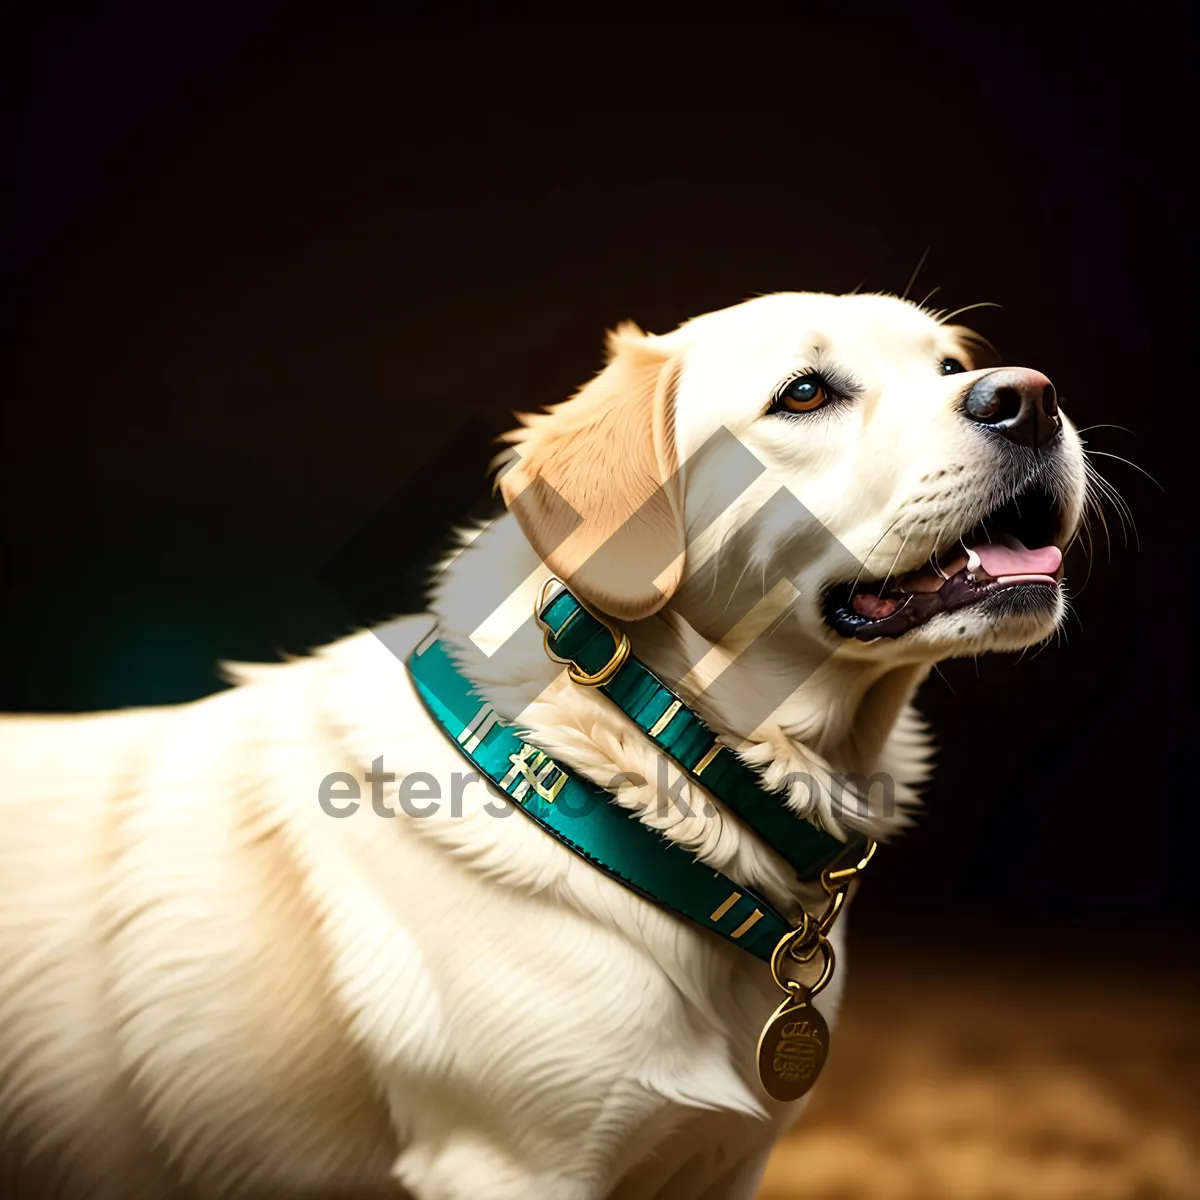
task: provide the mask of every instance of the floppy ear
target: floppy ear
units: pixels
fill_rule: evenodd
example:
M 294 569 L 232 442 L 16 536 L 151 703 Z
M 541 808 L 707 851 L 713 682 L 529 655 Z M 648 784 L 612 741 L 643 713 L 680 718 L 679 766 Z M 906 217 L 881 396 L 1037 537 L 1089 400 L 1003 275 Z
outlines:
M 680 361 L 666 350 L 664 340 L 647 336 L 633 323 L 624 323 L 608 335 L 609 361 L 603 370 L 570 399 L 539 414 L 520 414 L 522 426 L 503 438 L 516 448 L 516 457 L 498 481 L 504 500 L 542 560 L 581 598 L 615 619 L 638 620 L 659 610 L 677 589 L 684 569 L 684 531 L 674 424 L 674 392 Z

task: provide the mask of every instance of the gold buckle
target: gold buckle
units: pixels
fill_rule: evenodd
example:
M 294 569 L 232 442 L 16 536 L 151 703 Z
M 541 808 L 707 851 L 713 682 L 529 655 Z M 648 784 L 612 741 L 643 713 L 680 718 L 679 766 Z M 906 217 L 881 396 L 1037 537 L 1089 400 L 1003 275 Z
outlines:
M 566 585 L 555 576 L 551 576 L 542 585 L 534 605 L 535 619 L 543 629 L 543 643 L 546 654 L 551 660 L 566 666 L 569 678 L 579 686 L 600 687 L 610 682 L 631 654 L 631 645 L 627 633 L 618 629 L 594 612 L 575 597 L 576 602 L 608 630 L 614 640 L 615 648 L 610 660 L 597 672 L 590 674 L 580 669 L 572 660 L 561 657 L 551 649 L 549 641 L 552 631 L 541 615 L 544 598 L 551 585 L 557 584 L 565 590 Z

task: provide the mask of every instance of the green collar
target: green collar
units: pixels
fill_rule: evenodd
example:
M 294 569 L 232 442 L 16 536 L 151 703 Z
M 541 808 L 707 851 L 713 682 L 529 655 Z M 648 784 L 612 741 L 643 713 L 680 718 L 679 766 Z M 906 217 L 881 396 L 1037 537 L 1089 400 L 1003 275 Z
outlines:
M 716 738 L 705 722 L 628 649 L 628 638 L 598 619 L 562 586 L 538 603 L 537 618 L 545 633 L 546 650 L 552 657 L 568 663 L 573 679 L 585 686 L 584 678 L 602 680 L 591 684 L 619 708 L 659 748 L 684 769 L 690 779 L 710 792 L 789 862 L 801 880 L 818 879 L 823 869 L 841 856 L 860 854 L 867 841 L 862 836 L 845 843 L 787 810 L 779 794 L 766 791 L 755 772 Z M 607 674 L 606 667 L 619 657 L 615 671 Z
M 735 883 L 611 802 L 610 793 L 563 767 L 520 738 L 512 726 L 500 719 L 463 675 L 435 630 L 414 651 L 406 663 L 427 710 L 475 767 L 550 834 L 607 875 L 658 906 L 714 932 L 766 962 L 791 927 L 787 920 L 753 890 Z M 595 686 L 686 772 L 761 836 L 792 865 L 802 880 L 815 879 L 835 861 L 860 854 L 866 839 L 843 842 L 786 812 L 778 795 L 767 792 L 754 775 L 660 679 L 630 653 L 628 638 L 597 619 L 564 587 L 539 603 L 537 617 L 546 632 L 547 653 L 568 665 L 570 676 L 579 686 Z

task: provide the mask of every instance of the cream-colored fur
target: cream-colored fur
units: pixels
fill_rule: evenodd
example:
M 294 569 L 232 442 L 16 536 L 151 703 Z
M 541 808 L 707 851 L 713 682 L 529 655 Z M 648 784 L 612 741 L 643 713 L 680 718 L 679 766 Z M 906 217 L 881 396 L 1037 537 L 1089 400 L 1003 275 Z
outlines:
M 190 705 L 78 717 L 15 717 L 0 724 L 5 786 L 0 803 L 0 1118 L 6 1194 L 108 1197 L 411 1196 L 419 1200 L 720 1200 L 752 1197 L 770 1146 L 799 1110 L 769 1102 L 754 1080 L 754 1040 L 777 997 L 762 964 L 625 891 L 471 783 L 450 810 L 451 778 L 468 766 L 424 712 L 401 660 L 434 624 L 428 614 L 350 637 L 298 662 L 235 669 L 239 686 Z M 835 831 L 851 825 L 884 837 L 905 821 L 927 767 L 924 734 L 909 702 L 938 658 L 1025 646 L 1052 633 L 1063 613 L 995 618 L 971 610 L 872 645 L 840 641 L 822 622 L 818 599 L 845 559 L 767 522 L 750 545 L 736 533 L 781 488 L 789 489 L 873 575 L 912 569 L 1017 484 L 955 404 L 968 377 L 939 377 L 938 358 L 968 355 L 957 331 L 893 297 L 772 295 L 696 319 L 659 339 L 622 329 L 601 383 L 518 430 L 503 487 L 519 513 L 472 532 L 437 581 L 430 606 L 450 641 L 491 651 L 476 679 L 488 700 L 562 761 L 603 784 L 619 772 L 657 779 L 655 751 L 607 702 L 567 681 L 539 650 L 514 658 L 496 651 L 526 615 L 547 566 L 571 573 L 657 486 L 663 489 L 634 539 L 658 557 L 657 581 L 579 577 L 582 591 L 629 619 L 637 654 L 685 688 L 714 727 L 776 786 L 798 771 L 824 782 L 815 798 L 794 788 L 780 801 Z M 620 787 L 616 799 L 712 864 L 792 910 L 815 901 L 773 850 L 688 786 L 689 813 L 657 811 L 651 784 Z M 851 367 L 865 386 L 855 405 L 799 423 L 763 416 L 773 389 L 818 348 Z M 766 468 L 701 535 L 688 533 L 712 472 L 696 467 L 699 449 L 722 426 Z M 898 779 L 897 809 L 848 814 L 832 809 L 831 770 L 888 770 Z M 538 553 L 553 513 L 518 498 L 541 477 L 593 523 L 559 553 Z M 335 820 L 317 803 L 320 781 L 339 770 L 360 779 L 375 761 L 398 778 L 378 783 L 378 816 L 365 784 L 359 810 Z M 1055 470 L 1066 540 L 1079 522 L 1084 476 L 1078 439 L 1068 425 Z M 416 771 L 440 781 L 442 810 L 419 820 L 400 810 L 398 788 Z M 486 573 L 512 600 L 480 625 L 472 583 Z M 801 680 L 769 716 L 746 723 L 765 680 Z M 840 968 L 819 1005 L 832 1022 L 845 973 L 844 922 L 835 938 Z M 782 612 L 786 621 L 767 649 L 753 638 Z

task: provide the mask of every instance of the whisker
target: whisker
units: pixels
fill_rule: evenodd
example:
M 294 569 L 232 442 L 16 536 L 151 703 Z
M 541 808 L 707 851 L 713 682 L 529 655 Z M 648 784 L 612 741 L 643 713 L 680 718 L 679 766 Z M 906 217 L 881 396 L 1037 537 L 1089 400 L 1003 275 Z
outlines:
M 956 695 L 956 694 L 949 680 L 941 670 L 939 664 L 934 664 L 933 670 L 943 681 L 950 690 L 952 695 Z
M 888 571 L 884 578 L 880 591 L 886 590 L 887 585 L 890 580 L 891 574 L 900 558 L 906 546 L 909 539 L 910 533 L 906 533 L 901 545 L 893 559 Z
M 979 302 L 979 303 L 968 305 L 953 311 L 940 318 L 939 324 L 944 324 L 955 317 L 978 308 L 987 307 L 995 307 L 999 308 L 1003 307 L 1001 304 L 993 302 Z
M 850 599 L 854 596 L 862 574 L 865 569 L 866 563 L 882 541 L 891 531 L 900 520 L 900 515 L 898 514 L 891 524 L 886 528 L 868 552 L 861 563 L 859 570 L 855 577 L 850 590 Z
M 1085 465 L 1090 494 L 1109 501 L 1120 519 L 1124 538 L 1127 546 L 1129 530 L 1133 532 L 1135 544 L 1140 552 L 1140 539 L 1131 507 L 1113 484 L 1102 476 L 1089 461 Z M 1099 510 L 1103 505 L 1096 504 Z
M 1104 530 L 1108 547 L 1108 561 L 1111 562 L 1111 532 L 1108 525 L 1103 501 L 1113 502 L 1104 482 L 1093 470 L 1088 472 L 1088 501 L 1095 512 Z M 1127 535 L 1124 515 L 1120 508 L 1114 503 L 1114 510 L 1122 522 L 1122 530 L 1127 542 Z
M 1130 507 L 1118 491 L 1109 482 L 1105 481 L 1104 493 L 1108 496 L 1121 519 L 1123 531 L 1127 528 L 1133 532 L 1135 543 L 1140 545 L 1136 524 Z
M 1081 435 L 1096 429 L 1116 429 L 1134 435 L 1135 431 L 1121 425 L 1114 424 L 1100 423 L 1077 429 L 1076 432 Z
M 930 247 L 927 246 L 921 256 L 909 279 L 904 291 L 899 298 L 902 300 L 906 300 L 910 291 L 916 280 L 930 252 Z
M 1112 539 L 1111 532 L 1108 526 L 1106 517 L 1102 506 L 1097 503 L 1094 507 L 1098 519 L 1104 532 L 1105 537 L 1106 555 L 1106 562 L 1111 566 L 1112 558 Z
M 1122 462 L 1138 471 L 1165 493 L 1166 490 L 1160 482 L 1148 472 L 1130 460 L 1119 455 L 1109 453 L 1097 450 L 1088 450 L 1087 454 L 1106 457 Z
M 933 288 L 924 298 L 918 307 L 924 308 L 928 301 L 941 290 L 941 285 Z
M 1116 513 L 1121 524 L 1124 546 L 1129 547 L 1129 537 L 1132 532 L 1134 546 L 1140 551 L 1140 540 L 1131 509 L 1117 490 L 1106 480 L 1099 480 L 1101 495 L 1107 499 Z
M 937 531 L 933 540 L 933 547 L 928 558 L 929 563 L 937 574 L 944 580 L 948 580 L 949 577 L 944 573 L 936 559 L 938 553 L 938 549 L 942 544 L 943 532 L 946 527 L 945 524 L 939 524 Z
M 1073 618 L 1081 631 L 1084 629 L 1083 621 L 1076 608 L 1072 604 L 1068 603 L 1067 614 L 1069 617 Z
M 1053 634 L 1042 641 L 1038 646 L 1030 661 L 1031 662 L 1035 661 L 1051 644 L 1053 639 Z
M 1085 556 L 1087 563 L 1087 572 L 1077 594 L 1082 594 L 1086 588 L 1091 577 L 1094 553 L 1093 542 L 1089 519 L 1085 511 L 1081 518 L 1080 528 L 1064 551 L 1064 558 L 1077 543 L 1082 543 L 1086 536 L 1086 545 Z

